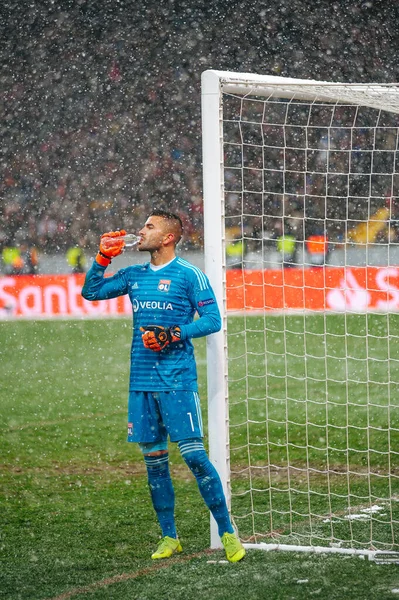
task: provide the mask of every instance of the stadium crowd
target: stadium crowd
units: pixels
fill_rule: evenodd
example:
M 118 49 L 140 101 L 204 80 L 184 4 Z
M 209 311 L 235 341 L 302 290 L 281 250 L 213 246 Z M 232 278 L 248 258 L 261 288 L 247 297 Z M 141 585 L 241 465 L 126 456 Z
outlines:
M 185 245 L 199 248 L 202 241 L 200 74 L 207 68 L 349 82 L 397 82 L 398 66 L 395 43 L 398 7 L 382 7 L 379 1 L 332 3 L 313 0 L 280 0 L 268 3 L 231 0 L 157 3 L 148 0 L 141 3 L 105 0 L 95 3 L 79 0 L 45 8 L 37 3 L 10 4 L 9 19 L 2 23 L 0 48 L 1 74 L 0 108 L 1 114 L 0 247 L 29 243 L 43 252 L 66 251 L 70 246 L 95 247 L 102 232 L 118 228 L 136 231 L 153 205 L 178 212 L 185 224 Z

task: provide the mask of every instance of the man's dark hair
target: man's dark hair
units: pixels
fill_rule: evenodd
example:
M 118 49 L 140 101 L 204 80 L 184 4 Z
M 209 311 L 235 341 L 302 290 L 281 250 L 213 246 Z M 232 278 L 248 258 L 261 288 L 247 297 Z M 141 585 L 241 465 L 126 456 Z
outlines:
M 176 244 L 179 242 L 183 234 L 183 226 L 181 218 L 177 214 L 161 209 L 154 209 L 149 216 L 153 216 L 160 217 L 168 221 L 172 228 L 176 239 Z

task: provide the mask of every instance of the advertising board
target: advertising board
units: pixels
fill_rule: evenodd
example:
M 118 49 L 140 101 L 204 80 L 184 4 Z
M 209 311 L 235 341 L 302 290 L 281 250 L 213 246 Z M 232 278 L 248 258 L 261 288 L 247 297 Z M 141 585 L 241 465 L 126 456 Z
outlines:
M 399 311 L 399 267 L 327 267 L 310 269 L 246 270 L 228 270 L 226 274 L 227 294 L 227 306 L 229 311 L 240 312 L 254 312 L 261 311 L 280 312 L 284 310 L 293 311 L 351 311 L 355 312 L 372 311 Z M 128 296 L 97 302 L 86 301 L 80 296 L 85 275 L 36 275 L 34 276 L 10 276 L 0 277 L 0 318 L 33 318 L 118 316 L 131 315 L 132 309 Z

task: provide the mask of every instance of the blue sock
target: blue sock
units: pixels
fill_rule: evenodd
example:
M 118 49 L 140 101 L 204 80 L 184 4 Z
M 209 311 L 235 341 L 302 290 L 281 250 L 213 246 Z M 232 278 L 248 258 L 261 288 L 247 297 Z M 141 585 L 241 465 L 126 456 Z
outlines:
M 234 531 L 231 522 L 223 489 L 220 478 L 215 468 L 210 461 L 207 455 L 201 439 L 182 440 L 178 444 L 182 457 L 196 478 L 200 492 L 207 506 L 211 512 L 217 523 L 220 537 L 226 532 L 233 533 Z
M 162 536 L 168 536 L 173 538 L 177 538 L 174 514 L 174 491 L 169 469 L 168 454 L 167 452 L 160 455 L 143 455 L 147 470 L 148 482 L 151 494 L 152 502 L 154 508 L 162 531 Z

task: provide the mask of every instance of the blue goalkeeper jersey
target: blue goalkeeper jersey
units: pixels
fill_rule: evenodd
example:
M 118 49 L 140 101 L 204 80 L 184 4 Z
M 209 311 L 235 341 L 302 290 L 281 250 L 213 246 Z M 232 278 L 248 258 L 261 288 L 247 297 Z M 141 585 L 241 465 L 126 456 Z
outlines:
M 208 335 L 221 329 L 221 319 L 214 293 L 206 276 L 200 269 L 179 257 L 160 269 L 153 270 L 148 263 L 128 267 L 120 270 L 111 277 L 104 278 L 105 268 L 95 261 L 86 276 L 82 294 L 85 299 L 93 301 L 114 298 L 128 293 L 133 309 L 133 334 L 131 350 L 130 391 L 157 391 L 178 390 L 197 391 L 197 375 L 193 344 L 190 339 Z M 155 324 L 167 327 L 178 325 L 181 329 L 181 341 L 170 344 L 158 353 L 144 347 L 140 328 Z M 194 320 L 197 311 L 199 318 Z

